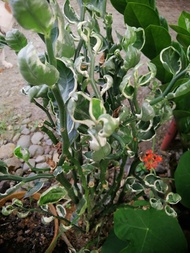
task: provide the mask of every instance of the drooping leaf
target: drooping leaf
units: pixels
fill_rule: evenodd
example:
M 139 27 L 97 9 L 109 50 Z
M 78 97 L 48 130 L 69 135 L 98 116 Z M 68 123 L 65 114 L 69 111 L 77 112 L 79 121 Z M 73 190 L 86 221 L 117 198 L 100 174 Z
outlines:
M 47 34 L 49 33 L 52 27 L 54 19 L 54 16 L 50 7 L 50 6 L 46 0 L 10 0 L 9 2 L 11 6 L 12 12 L 13 10 L 13 15 L 17 21 L 23 28 L 27 29 L 32 30 L 38 33 Z
M 64 6 L 64 14 L 71 24 L 72 23 L 79 22 L 79 20 L 80 20 L 72 6 L 70 4 L 70 0 L 66 0 Z
M 48 63 L 43 64 L 40 60 L 35 50 L 34 46 L 30 43 L 25 47 L 21 49 L 18 55 L 18 62 L 20 71 L 25 80 L 32 85 L 39 85 L 46 84 L 49 86 L 51 86 L 57 82 L 59 77 L 59 73 L 57 69 L 52 65 Z
M 177 192 L 181 197 L 182 198 L 181 203 L 188 208 L 190 208 L 190 200 L 189 195 L 190 197 L 190 167 L 188 166 L 190 162 L 190 151 L 187 151 L 181 156 L 176 170 L 174 175 L 175 181 L 176 190 Z
M 30 189 L 30 190 L 26 192 L 25 197 L 24 195 L 25 198 L 30 197 L 35 193 L 39 191 L 41 188 L 42 190 L 43 185 L 44 187 L 44 182 L 43 181 L 39 181 L 35 183 L 34 187 Z
M 5 38 L 7 43 L 9 47 L 13 49 L 17 53 L 24 47 L 27 45 L 27 40 L 24 34 L 19 31 L 20 30 L 14 29 L 10 31 L 9 30 L 6 34 L 6 37 Z
M 64 187 L 56 185 L 49 188 L 49 189 L 42 193 L 38 202 L 39 205 L 44 205 L 52 203 L 56 203 L 62 199 L 64 199 L 66 197 L 67 193 Z
M 73 37 L 71 36 L 69 31 L 67 30 L 65 26 L 65 22 L 63 14 L 58 4 L 59 3 L 56 3 L 55 12 L 56 17 L 57 17 L 58 35 L 56 39 L 54 47 L 55 47 L 55 53 L 56 57 L 61 58 L 63 57 L 70 58 L 74 55 L 75 51 L 75 46 Z
M 158 253 L 163 252 L 167 253 L 180 252 L 187 252 L 187 243 L 184 235 L 176 219 L 167 215 L 164 210 L 159 211 L 151 208 L 151 209 L 144 210 L 128 208 L 123 208 L 117 210 L 114 215 L 114 230 L 116 235 L 119 239 L 127 242 L 128 240 L 129 243 L 126 248 L 119 252 L 126 253 L 144 253 L 151 252 Z M 152 251 L 149 250 L 152 249 Z

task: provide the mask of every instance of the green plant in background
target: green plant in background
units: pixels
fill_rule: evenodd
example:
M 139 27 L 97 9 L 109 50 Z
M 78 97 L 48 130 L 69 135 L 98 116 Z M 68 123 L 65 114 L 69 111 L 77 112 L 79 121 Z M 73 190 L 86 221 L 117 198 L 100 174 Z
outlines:
M 111 0 L 114 7 L 124 16 L 124 20 L 126 24 L 139 28 L 140 27 L 144 28 L 146 39 L 145 44 L 141 51 L 156 65 L 157 71 L 157 78 L 162 81 L 162 90 L 167 93 L 169 89 L 172 93 L 178 89 L 179 93 L 174 95 L 171 100 L 175 103 L 175 109 L 173 112 L 184 148 L 185 149 L 189 149 L 189 132 L 190 128 L 189 121 L 189 104 L 189 77 L 186 71 L 183 71 L 188 67 L 190 60 L 189 56 L 190 34 L 189 22 L 190 16 L 188 12 L 183 11 L 179 17 L 178 21 L 178 25 L 169 25 L 177 34 L 176 41 L 173 41 L 170 34 L 168 23 L 159 13 L 154 1 L 140 0 L 132 0 L 128 1 L 118 0 Z M 163 58 L 167 57 L 171 64 L 170 68 L 161 61 L 160 54 L 167 53 Z M 174 80 L 173 85 L 169 85 L 170 80 Z M 175 81 L 177 77 L 178 82 Z M 164 47 L 166 51 L 163 51 Z
M 43 41 L 46 49 L 44 55 L 39 55 L 32 42 L 27 42 L 26 38 L 17 30 L 10 31 L 5 37 L 6 43 L 18 53 L 18 63 L 20 71 L 28 86 L 23 88 L 23 92 L 28 95 L 31 102 L 35 104 L 47 114 L 47 119 L 42 127 L 55 144 L 61 145 L 59 160 L 55 167 L 41 168 L 33 167 L 29 162 L 30 153 L 21 147 L 15 148 L 15 156 L 27 162 L 34 176 L 19 177 L 9 173 L 5 164 L 1 163 L 0 180 L 11 180 L 17 183 L 0 196 L 3 197 L 18 189 L 25 183 L 34 181 L 36 185 L 25 194 L 29 196 L 40 190 L 49 179 L 55 183 L 43 193 L 39 201 L 40 207 L 50 203 L 56 204 L 58 214 L 60 219 L 65 219 L 66 212 L 63 202 L 76 205 L 76 209 L 73 220 L 69 222 L 69 226 L 60 225 L 64 231 L 80 225 L 80 229 L 86 233 L 95 235 L 79 252 L 94 250 L 90 252 L 113 252 L 111 243 L 112 237 L 117 242 L 114 246 L 114 252 L 144 252 L 172 252 L 176 249 L 180 252 L 187 252 L 187 244 L 177 220 L 177 211 L 173 206 L 182 199 L 179 195 L 169 190 L 170 179 L 157 176 L 155 170 L 162 158 L 150 150 L 140 158 L 139 153 L 139 143 L 149 141 L 155 138 L 157 129 L 172 116 L 173 108 L 170 102 L 188 91 L 189 81 L 180 77 L 188 77 L 189 68 L 188 61 L 188 50 L 184 53 L 182 58 L 175 47 L 165 44 L 166 48 L 157 51 L 160 66 L 153 61 L 147 63 L 147 69 L 143 74 L 139 74 L 144 64 L 140 62 L 141 51 L 147 46 L 147 39 L 146 28 L 126 26 L 125 34 L 117 34 L 117 38 L 112 37 L 112 15 L 106 12 L 106 0 L 93 1 L 89 0 L 78 0 L 79 14 L 72 6 L 69 0 L 65 1 L 61 8 L 55 0 L 26 0 L 11 0 L 10 2 L 14 17 L 21 26 L 38 34 Z M 165 72 L 169 71 L 172 77 L 164 90 L 157 79 L 160 68 Z M 114 229 L 101 249 L 105 236 L 100 232 L 108 229 L 105 224 L 110 224 L 114 213 Z M 119 11 L 126 5 L 125 1 L 112 2 Z M 139 102 L 139 94 L 144 94 L 143 100 Z M 127 168 L 126 163 L 131 159 L 131 165 Z M 181 64 L 186 58 L 186 65 Z M 180 79 L 181 85 L 176 86 Z M 171 227 L 173 232 L 168 234 Z M 161 247 L 160 241 L 165 242 Z

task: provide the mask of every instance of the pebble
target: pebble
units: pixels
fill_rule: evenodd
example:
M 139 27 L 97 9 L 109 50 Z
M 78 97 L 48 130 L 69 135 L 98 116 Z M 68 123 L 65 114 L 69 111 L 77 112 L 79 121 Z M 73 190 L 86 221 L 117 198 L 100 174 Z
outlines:
M 38 163 L 36 167 L 38 168 L 42 168 L 40 169 L 44 168 L 48 168 L 50 166 L 45 162 L 41 163 Z
M 13 138 L 13 142 L 19 141 L 18 140 L 20 137 L 21 133 L 16 133 Z
M 32 144 L 37 144 L 41 141 L 44 136 L 41 132 L 36 132 L 32 135 L 31 140 Z
M 14 143 L 8 143 L 6 144 L 1 146 L 0 149 L 0 159 L 4 159 L 9 158 L 13 156 L 13 154 L 15 147 L 16 147 Z
M 33 144 L 33 146 L 32 144 L 29 148 L 30 157 L 38 156 L 39 155 L 43 155 L 44 151 L 43 147 L 42 146 Z
M 27 148 L 30 154 L 30 159 L 28 160 L 32 167 L 45 168 L 50 167 L 46 162 L 48 156 L 51 160 L 54 153 L 54 159 L 56 155 L 55 148 L 51 140 L 47 134 L 40 132 L 38 126 L 31 122 L 30 115 L 28 115 L 28 118 L 24 119 L 20 125 L 18 125 L 18 130 L 16 133 L 10 134 L 11 131 L 7 132 L 9 138 L 3 139 L 5 140 L 0 140 L 0 158 L 7 164 L 9 172 L 14 174 L 18 176 L 31 176 L 36 174 L 29 170 L 28 164 L 14 156 L 14 150 L 16 146 L 20 146 L 23 148 Z M 10 185 L 15 186 L 15 182 L 11 181 L 2 181 L 0 184 L 0 192 L 5 192 L 8 187 L 9 189 Z M 22 187 L 22 189 L 26 189 L 30 188 L 34 186 L 35 182 L 29 182 Z M 17 118 L 15 115 L 15 121 Z M 15 128 L 16 124 L 14 127 Z
M 29 159 L 28 162 L 32 165 L 30 166 L 35 167 L 36 161 L 35 163 L 35 159 Z M 23 171 L 28 171 L 29 167 L 27 163 L 24 163 L 23 166 Z
M 20 176 L 21 176 L 25 173 L 24 172 L 22 168 L 20 168 L 16 170 L 15 175 Z
M 30 123 L 31 119 L 29 118 L 25 118 L 21 123 L 22 125 Z
M 7 164 L 9 171 L 14 171 L 19 168 L 20 168 L 22 163 L 21 162 L 17 157 L 13 156 L 13 157 L 6 159 L 3 161 Z
M 21 134 L 25 135 L 29 135 L 30 134 L 30 130 L 28 128 L 24 128 L 21 132 Z
M 38 156 L 37 156 L 35 160 L 36 164 L 37 163 L 45 162 L 46 161 L 46 157 L 42 155 Z
M 24 148 L 29 148 L 30 144 L 30 136 L 28 135 L 21 135 L 18 141 L 17 142 L 17 146 L 20 146 Z

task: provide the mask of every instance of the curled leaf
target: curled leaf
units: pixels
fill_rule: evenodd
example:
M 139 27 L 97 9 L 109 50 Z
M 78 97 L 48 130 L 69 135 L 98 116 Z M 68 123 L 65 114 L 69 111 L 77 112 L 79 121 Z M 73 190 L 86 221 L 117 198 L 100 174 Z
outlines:
M 51 87 L 54 84 L 58 81 L 59 77 L 59 73 L 57 69 L 53 66 L 48 63 L 43 64 L 40 60 L 35 50 L 34 46 L 30 43 L 19 52 L 18 57 L 18 62 L 21 74 L 25 79 L 26 81 L 32 85 L 39 85 L 46 84 Z

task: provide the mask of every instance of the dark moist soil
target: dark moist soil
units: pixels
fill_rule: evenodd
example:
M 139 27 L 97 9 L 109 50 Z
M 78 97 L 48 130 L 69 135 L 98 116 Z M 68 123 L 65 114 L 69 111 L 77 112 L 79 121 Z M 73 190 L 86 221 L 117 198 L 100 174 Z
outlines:
M 21 219 L 14 213 L 13 213 L 8 216 L 3 216 L 0 212 L 0 252 L 3 253 L 44 253 L 49 246 L 52 240 L 54 233 L 54 223 L 53 221 L 47 225 L 44 225 L 41 220 L 41 214 L 37 212 L 33 212 L 25 218 Z M 57 245 L 53 252 L 54 253 L 67 252 L 67 248 L 63 240 L 58 239 Z M 30 201 L 30 206 L 35 204 Z

